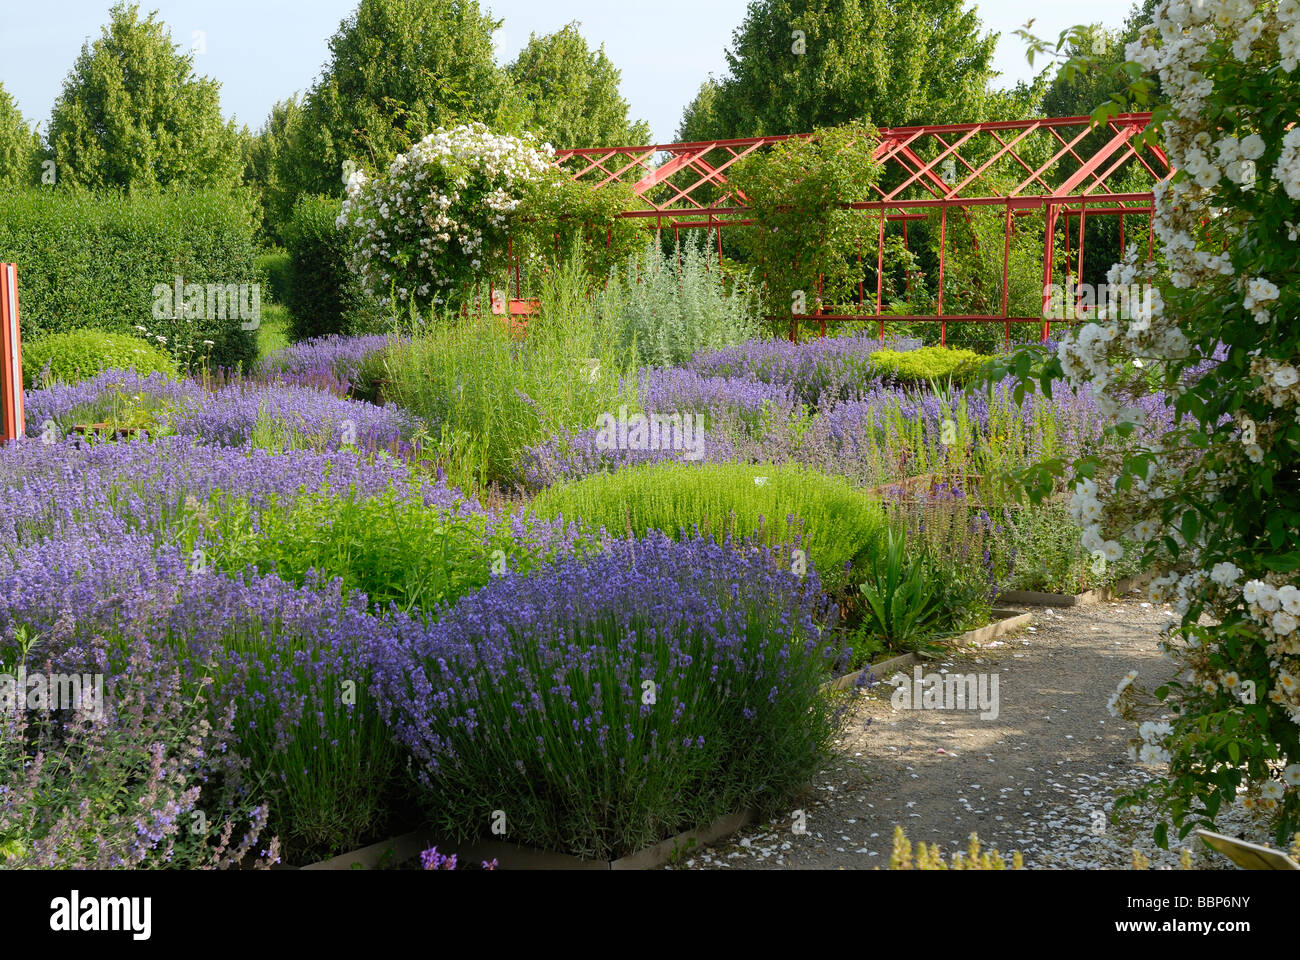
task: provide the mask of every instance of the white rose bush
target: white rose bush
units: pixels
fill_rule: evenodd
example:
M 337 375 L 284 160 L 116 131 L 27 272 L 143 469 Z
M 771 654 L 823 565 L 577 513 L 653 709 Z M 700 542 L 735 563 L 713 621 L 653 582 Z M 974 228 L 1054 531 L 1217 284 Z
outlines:
M 1169 720 L 1142 724 L 1132 754 L 1142 762 L 1168 763 L 1168 774 L 1124 803 L 1154 803 L 1183 835 L 1238 803 L 1269 820 L 1283 843 L 1300 827 L 1300 245 L 1300 69 L 1300 0 L 1166 0 L 1125 57 L 1134 95 L 1153 90 L 1157 77 L 1162 100 L 1147 134 L 1160 137 L 1177 174 L 1155 190 L 1156 259 L 1146 264 L 1133 247 L 1108 275 L 1111 284 L 1149 283 L 1155 295 L 1131 319 L 1081 325 L 1037 371 L 1028 351 L 1009 362 L 1024 390 L 1063 377 L 1074 390 L 1088 390 L 1109 419 L 1107 452 L 1071 463 L 1044 463 L 1021 475 L 1035 498 L 1047 494 L 1059 474 L 1071 474 L 1072 508 L 1087 547 L 1113 561 L 1130 544 L 1153 574 L 1151 600 L 1172 602 L 1181 617 L 1164 639 L 1166 654 L 1181 668 L 1176 678 L 1153 692 Z M 1140 430 L 1158 392 L 1173 409 L 1175 427 L 1167 432 Z M 1130 674 L 1112 701 L 1113 712 L 1137 694 Z M 1168 822 L 1160 823 L 1155 841 L 1167 845 Z
M 479 122 L 434 131 L 394 160 L 384 175 L 372 179 L 359 169 L 348 176 L 347 193 L 337 226 L 354 231 L 350 265 L 382 307 L 432 307 L 456 303 L 494 271 L 504 276 L 508 241 L 528 200 L 554 182 L 551 172 L 555 151 L 527 135 L 521 138 L 494 133 Z

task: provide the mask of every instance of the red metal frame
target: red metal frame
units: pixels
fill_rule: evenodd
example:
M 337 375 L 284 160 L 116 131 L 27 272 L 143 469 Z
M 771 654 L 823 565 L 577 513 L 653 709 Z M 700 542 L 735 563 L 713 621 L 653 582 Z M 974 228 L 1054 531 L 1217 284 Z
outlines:
M 1125 215 L 1153 213 L 1154 197 L 1150 191 L 1115 193 L 1107 182 L 1128 160 L 1136 160 L 1155 183 L 1173 174 L 1168 158 L 1157 146 L 1147 145 L 1155 166 L 1130 141 L 1150 123 L 1150 113 L 1122 114 L 1095 128 L 1087 116 L 881 129 L 876 155 L 886 170 L 867 198 L 846 206 L 879 216 L 876 307 L 870 312 L 860 283 L 857 313 L 815 315 L 824 333 L 825 321 L 877 321 L 883 341 L 886 322 L 938 322 L 941 342 L 945 342 L 947 322 L 1002 322 L 1008 344 L 1013 323 L 1042 323 L 1041 339 L 1049 337 L 1052 322 L 1042 317 L 1009 316 L 1007 311 L 1010 241 L 1015 220 L 1042 212 L 1044 229 L 1044 307 L 1056 262 L 1055 235 L 1059 219 L 1064 217 L 1067 275 L 1070 271 L 1069 240 L 1071 217 L 1079 218 L 1078 271 L 1082 276 L 1084 227 L 1088 217 L 1119 216 L 1122 245 Z M 595 190 L 616 182 L 629 185 L 645 206 L 621 215 L 654 221 L 653 228 L 717 230 L 720 258 L 722 229 L 747 226 L 745 196 L 730 189 L 724 171 L 745 156 L 795 135 L 653 145 L 559 150 L 556 165 Z M 968 218 L 971 207 L 996 205 L 1006 208 L 1001 312 L 993 315 L 943 314 L 948 211 L 952 207 Z M 882 314 L 882 285 L 886 223 L 901 223 L 905 244 L 907 220 L 923 219 L 932 208 L 940 208 L 941 228 L 936 313 L 930 316 Z M 1025 176 L 1010 193 L 1000 192 L 987 181 L 990 170 L 1015 164 Z M 1023 157 L 1027 146 L 1038 142 L 1052 151 L 1049 159 L 1035 168 Z M 960 181 L 950 185 L 938 171 L 949 158 L 964 168 Z M 1099 146 L 1085 143 L 1094 131 L 1110 134 Z M 706 184 L 720 191 L 713 199 L 700 198 Z M 797 318 L 791 318 L 792 338 L 797 335 Z M 516 296 L 522 297 L 516 271 Z M 1148 257 L 1152 239 L 1148 224 Z
M 17 267 L 13 264 L 0 264 L 0 444 L 25 436 L 25 421 L 17 288 Z

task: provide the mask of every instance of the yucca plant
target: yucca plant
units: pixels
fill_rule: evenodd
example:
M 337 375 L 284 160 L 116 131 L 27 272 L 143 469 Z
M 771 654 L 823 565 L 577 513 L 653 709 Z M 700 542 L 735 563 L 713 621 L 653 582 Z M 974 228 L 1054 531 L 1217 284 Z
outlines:
M 920 558 L 909 556 L 905 536 L 888 530 L 882 548 L 864 569 L 864 576 L 859 588 L 864 601 L 862 629 L 893 649 L 910 650 L 926 654 L 934 653 L 938 648 L 924 641 L 937 630 L 942 609 L 940 596 L 927 581 L 927 568 Z

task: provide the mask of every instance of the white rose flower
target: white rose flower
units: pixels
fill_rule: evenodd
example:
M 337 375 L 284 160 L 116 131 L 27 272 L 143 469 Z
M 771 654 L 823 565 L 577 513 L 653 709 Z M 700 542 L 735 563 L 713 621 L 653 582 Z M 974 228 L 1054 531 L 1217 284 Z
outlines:
M 1277 593 L 1278 598 L 1283 610 L 1292 615 L 1300 615 L 1300 590 L 1289 584 L 1278 588 Z
M 1215 563 L 1210 576 L 1211 580 L 1224 586 L 1233 586 L 1242 574 L 1241 569 L 1230 562 Z

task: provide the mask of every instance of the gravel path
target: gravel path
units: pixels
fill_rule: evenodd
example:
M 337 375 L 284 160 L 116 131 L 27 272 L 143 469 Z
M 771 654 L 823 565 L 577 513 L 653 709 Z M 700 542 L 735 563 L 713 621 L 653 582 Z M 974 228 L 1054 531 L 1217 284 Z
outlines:
M 1152 867 L 1177 867 L 1180 849 L 1171 837 L 1172 852 L 1159 852 L 1150 839 L 1153 821 L 1141 811 L 1126 812 L 1118 825 L 1110 819 L 1113 798 L 1157 772 L 1128 758 L 1133 724 L 1110 717 L 1105 703 L 1127 671 L 1139 671 L 1137 683 L 1153 689 L 1175 672 L 1158 648 L 1160 628 L 1174 619 L 1174 611 L 1133 598 L 1083 607 L 1052 609 L 1035 606 L 1034 626 L 962 656 L 925 666 L 925 672 L 980 673 L 998 676 L 998 716 L 982 720 L 978 710 L 894 709 L 889 700 L 895 689 L 883 683 L 860 696 L 830 764 L 813 779 L 812 793 L 801 802 L 807 830 L 799 835 L 793 814 L 773 823 L 752 826 L 726 842 L 690 852 L 675 869 L 887 869 L 895 825 L 901 825 L 912 842 L 939 843 L 947 854 L 967 848 L 970 833 L 978 832 L 983 848 L 1023 852 L 1026 867 L 1054 868 L 1128 867 L 1136 846 L 1150 858 Z M 1229 869 L 1227 861 L 1188 840 L 1197 867 Z M 1220 823 L 1221 830 L 1263 840 L 1267 836 L 1243 823 Z

